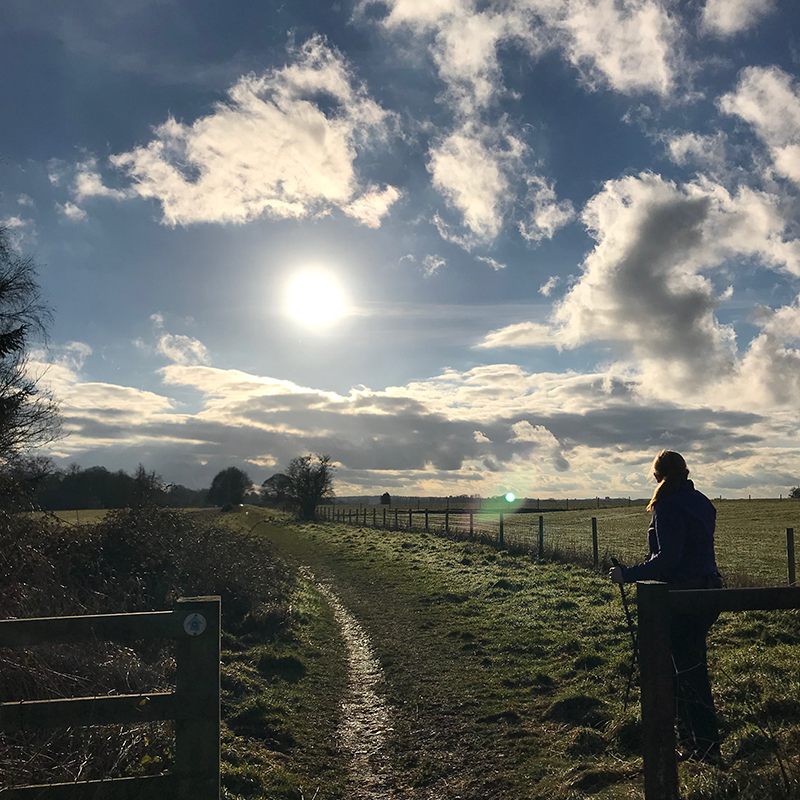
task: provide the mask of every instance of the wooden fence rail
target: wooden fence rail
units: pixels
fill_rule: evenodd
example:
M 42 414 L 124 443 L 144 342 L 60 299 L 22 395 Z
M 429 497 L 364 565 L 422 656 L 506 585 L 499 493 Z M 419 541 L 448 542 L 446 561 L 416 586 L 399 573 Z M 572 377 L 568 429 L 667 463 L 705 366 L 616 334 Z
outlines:
M 430 532 L 430 518 L 439 517 L 443 522 L 442 528 L 446 535 L 450 534 L 452 525 L 465 525 L 465 518 L 468 517 L 468 528 L 470 537 L 475 536 L 475 511 L 471 509 L 425 509 L 404 509 L 403 514 L 405 518 L 403 529 L 410 531 L 416 530 Z M 528 541 L 519 542 L 518 534 L 506 535 L 508 518 L 513 516 L 501 511 L 485 512 L 479 513 L 484 522 L 493 515 L 497 521 L 497 542 L 501 547 L 505 544 L 527 546 L 541 558 L 545 551 L 545 538 L 544 515 L 538 515 L 538 539 L 534 548 L 533 524 L 529 526 Z M 348 510 L 346 514 L 344 510 L 332 505 L 318 507 L 318 516 L 322 521 L 337 522 L 367 526 L 367 509 Z M 598 521 L 596 517 L 591 517 L 591 528 L 586 528 L 586 555 L 591 551 L 592 562 L 595 567 L 600 566 L 600 540 L 598 532 Z M 786 528 L 786 561 L 789 586 L 796 585 L 796 572 L 794 538 L 794 528 Z M 399 511 L 395 506 L 393 528 L 397 530 L 401 529 Z M 387 509 L 385 505 L 382 510 L 383 519 L 381 528 L 387 529 Z M 419 523 L 414 526 L 414 514 L 419 519 L 424 517 L 424 526 Z M 548 533 L 555 545 L 559 543 L 558 536 Z M 373 507 L 372 528 L 376 527 L 376 512 Z M 521 513 L 530 514 L 533 510 L 527 509 Z
M 176 640 L 176 687 L 174 692 L 0 703 L 0 732 L 6 733 L 51 727 L 104 725 L 117 723 L 130 724 L 171 719 L 175 721 L 175 759 L 173 773 L 155 776 L 5 788 L 0 790 L 2 800 L 79 800 L 166 798 L 177 800 L 219 800 L 220 787 L 219 766 L 220 702 L 219 664 L 220 659 L 220 597 L 180 598 L 171 611 L 32 619 L 0 620 L 0 647 L 28 647 L 36 645 L 87 641 L 165 639 Z
M 683 614 L 800 608 L 800 588 L 791 586 L 736 589 L 684 590 L 671 590 L 668 584 L 650 581 L 636 583 L 639 621 L 639 661 L 641 680 L 641 704 L 644 758 L 645 800 L 679 800 L 675 731 L 675 715 L 673 693 L 673 667 L 670 649 L 670 620 L 673 613 Z

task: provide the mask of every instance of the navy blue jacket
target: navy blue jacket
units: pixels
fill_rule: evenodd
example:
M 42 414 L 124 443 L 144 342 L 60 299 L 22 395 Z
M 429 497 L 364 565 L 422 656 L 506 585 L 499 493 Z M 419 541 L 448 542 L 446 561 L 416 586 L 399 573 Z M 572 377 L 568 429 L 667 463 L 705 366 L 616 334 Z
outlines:
M 692 480 L 686 480 L 676 492 L 658 500 L 654 508 L 648 534 L 649 555 L 643 563 L 630 567 L 622 567 L 623 581 L 655 580 L 680 585 L 702 584 L 702 579 L 717 572 L 714 549 L 714 538 L 716 509 L 707 497 L 695 489 Z

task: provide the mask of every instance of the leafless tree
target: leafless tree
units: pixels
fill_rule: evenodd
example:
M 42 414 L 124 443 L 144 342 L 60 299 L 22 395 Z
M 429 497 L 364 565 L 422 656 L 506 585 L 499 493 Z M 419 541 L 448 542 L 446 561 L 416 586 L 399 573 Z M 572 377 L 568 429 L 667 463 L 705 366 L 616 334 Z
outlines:
M 19 254 L 12 245 L 6 228 L 0 227 L 0 467 L 7 466 L 13 458 L 26 451 L 51 441 L 60 436 L 60 422 L 56 403 L 52 395 L 37 384 L 37 378 L 29 373 L 27 367 L 31 342 L 37 339 L 46 340 L 46 326 L 51 320 L 51 311 L 41 299 L 36 272 L 36 264 L 32 257 Z

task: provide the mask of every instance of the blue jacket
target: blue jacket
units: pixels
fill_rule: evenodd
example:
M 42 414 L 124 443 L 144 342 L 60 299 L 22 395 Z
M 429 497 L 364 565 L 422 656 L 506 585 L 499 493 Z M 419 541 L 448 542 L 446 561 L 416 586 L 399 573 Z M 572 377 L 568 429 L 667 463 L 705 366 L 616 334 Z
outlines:
M 716 509 L 707 497 L 695 489 L 692 480 L 686 480 L 676 492 L 658 500 L 654 508 L 648 534 L 649 555 L 643 563 L 630 567 L 622 567 L 623 579 L 627 582 L 654 580 L 686 586 L 701 585 L 704 578 L 717 572 L 714 548 Z

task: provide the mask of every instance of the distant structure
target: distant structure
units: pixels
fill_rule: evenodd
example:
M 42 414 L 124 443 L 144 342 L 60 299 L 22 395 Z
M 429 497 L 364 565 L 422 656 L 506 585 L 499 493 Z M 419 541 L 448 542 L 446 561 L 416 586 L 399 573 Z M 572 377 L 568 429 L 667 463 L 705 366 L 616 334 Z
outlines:
M 391 505 L 391 497 L 389 493 L 385 492 L 382 496 L 381 494 L 380 503 L 383 505 Z

